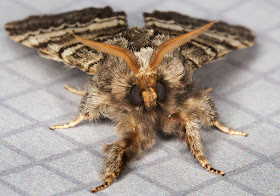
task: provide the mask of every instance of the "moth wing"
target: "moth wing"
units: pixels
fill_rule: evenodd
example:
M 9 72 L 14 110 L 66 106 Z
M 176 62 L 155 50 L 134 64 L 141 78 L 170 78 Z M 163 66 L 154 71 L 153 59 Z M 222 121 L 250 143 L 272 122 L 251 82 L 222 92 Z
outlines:
M 99 64 L 103 59 L 103 55 L 100 53 L 83 45 L 74 38 L 73 33 L 87 39 L 102 42 L 122 35 L 127 29 L 127 24 L 125 12 L 113 12 L 109 6 L 104 8 L 87 8 L 82 10 L 53 15 L 31 16 L 23 20 L 7 23 L 5 28 L 9 35 L 14 41 L 19 42 L 28 47 L 36 48 L 43 57 L 57 61 L 61 61 L 73 68 L 78 68 L 90 74 L 94 74 Z
M 253 45 L 255 40 L 255 35 L 248 29 L 244 27 L 235 25 L 230 25 L 224 22 L 216 22 L 208 31 L 191 41 L 184 45 L 180 47 L 181 52 L 186 64 L 192 67 L 193 70 L 199 68 L 205 64 L 212 62 L 212 61 L 221 59 L 228 53 L 233 50 L 248 47 Z M 177 36 L 189 32 L 210 22 L 210 21 L 193 18 L 191 17 L 174 12 L 165 12 L 155 11 L 152 13 L 144 13 L 145 23 L 145 27 L 155 30 L 155 34 L 167 34 L 173 36 Z

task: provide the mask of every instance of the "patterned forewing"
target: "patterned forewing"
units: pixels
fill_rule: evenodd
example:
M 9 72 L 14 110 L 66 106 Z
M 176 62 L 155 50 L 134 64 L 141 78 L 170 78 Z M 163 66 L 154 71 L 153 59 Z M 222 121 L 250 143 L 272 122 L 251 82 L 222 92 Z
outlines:
M 255 36 L 250 30 L 244 27 L 240 26 L 236 26 L 230 25 L 224 22 L 216 22 L 208 31 L 184 45 L 180 47 L 181 52 L 187 65 L 191 66 L 193 70 L 194 70 L 206 64 L 223 57 L 232 50 L 239 49 L 251 46 L 254 44 Z M 173 12 L 163 12 L 155 11 L 152 13 L 144 13 L 146 28 L 150 28 L 154 30 L 156 34 L 165 34 L 173 36 L 177 36 L 192 31 L 197 28 L 209 23 L 209 21 L 194 18 L 184 15 Z
M 6 30 L 11 38 L 15 41 L 21 43 L 26 46 L 36 48 L 43 57 L 58 61 L 62 61 L 71 67 L 80 69 L 90 74 L 94 74 L 98 66 L 99 62 L 103 60 L 103 55 L 100 53 L 81 44 L 78 40 L 74 38 L 73 33 L 87 39 L 101 42 L 121 36 L 127 29 L 126 16 L 124 12 L 113 12 L 109 6 L 104 8 L 89 8 L 78 11 L 74 11 L 55 15 L 31 16 L 23 20 L 9 23 L 5 25 Z

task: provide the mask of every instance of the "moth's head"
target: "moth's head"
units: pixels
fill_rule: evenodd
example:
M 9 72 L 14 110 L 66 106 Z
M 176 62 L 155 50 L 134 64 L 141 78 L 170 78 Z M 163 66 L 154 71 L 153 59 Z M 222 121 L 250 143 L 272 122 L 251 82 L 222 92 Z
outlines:
M 215 20 L 207 24 L 188 33 L 178 36 L 163 43 L 153 50 L 153 51 L 145 66 L 140 66 L 139 59 L 133 52 L 126 48 L 114 45 L 107 44 L 84 39 L 78 36 L 74 35 L 79 41 L 85 45 L 98 51 L 122 58 L 126 63 L 130 70 L 135 72 L 135 77 L 136 84 L 132 86 L 130 90 L 128 95 L 130 102 L 134 105 L 139 106 L 144 105 L 148 109 L 152 108 L 157 105 L 157 101 L 162 101 L 166 99 L 167 95 L 167 89 L 166 85 L 157 78 L 155 69 L 161 64 L 164 56 L 165 55 L 176 48 L 177 48 L 191 40 L 195 38 L 206 31 L 212 26 Z

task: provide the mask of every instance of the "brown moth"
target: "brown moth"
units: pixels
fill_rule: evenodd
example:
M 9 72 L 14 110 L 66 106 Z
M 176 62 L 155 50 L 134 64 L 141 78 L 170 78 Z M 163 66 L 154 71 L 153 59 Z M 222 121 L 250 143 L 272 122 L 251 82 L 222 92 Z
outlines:
M 125 12 L 113 12 L 109 6 L 104 8 L 92 8 L 55 15 L 31 16 L 23 20 L 5 24 L 5 28 L 12 39 L 27 46 L 36 48 L 43 57 L 63 62 L 73 68 L 78 68 L 91 75 L 84 91 L 79 91 L 66 85 L 67 90 L 82 95 L 79 115 L 72 122 L 49 127 L 53 129 L 69 128 L 75 126 L 84 120 L 95 120 L 102 116 L 110 119 L 115 122 L 117 131 L 121 136 L 120 140 L 106 146 L 104 162 L 101 174 L 103 184 L 91 190 L 93 193 L 109 186 L 119 175 L 128 161 L 138 156 L 155 144 L 155 130 L 160 130 L 166 134 L 176 134 L 187 143 L 192 154 L 205 169 L 213 173 L 224 175 L 225 173 L 211 167 L 205 156 L 200 131 L 205 126 L 214 126 L 226 133 L 246 136 L 246 133 L 230 129 L 225 126 L 218 121 L 218 114 L 209 94 L 210 89 L 202 90 L 196 87 L 196 83 L 192 79 L 193 71 L 205 64 L 221 58 L 234 49 L 239 49 L 252 46 L 255 39 L 254 34 L 247 28 L 240 26 L 234 26 L 223 22 L 207 21 L 193 18 L 173 12 L 162 12 L 144 13 L 146 25 L 142 28 L 135 27 L 130 29 L 127 27 Z

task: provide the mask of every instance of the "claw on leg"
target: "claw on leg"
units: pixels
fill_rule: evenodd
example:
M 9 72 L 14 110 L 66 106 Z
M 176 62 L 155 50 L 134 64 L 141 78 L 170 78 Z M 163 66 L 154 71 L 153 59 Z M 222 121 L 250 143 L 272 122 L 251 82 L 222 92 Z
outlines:
M 205 169 L 212 173 L 219 174 L 223 176 L 226 174 L 222 171 L 212 168 L 209 164 L 207 160 L 203 154 L 202 153 L 202 152 L 197 149 L 195 149 L 195 145 L 192 144 L 192 142 L 193 140 L 188 137 L 188 140 L 190 144 L 191 148 L 191 150 L 194 156 Z
M 230 129 L 219 122 L 218 121 L 214 121 L 213 125 L 215 126 L 221 131 L 228 134 L 238 135 L 242 135 L 246 137 L 247 135 L 248 137 L 248 134 L 244 132 L 239 131 L 231 129 Z
M 87 115 L 81 115 L 79 116 L 75 119 L 70 122 L 66 123 L 62 125 L 58 125 L 50 126 L 51 131 L 52 130 L 57 129 L 64 129 L 76 126 L 78 124 L 89 117 L 85 116 Z
M 65 85 L 64 88 L 69 91 L 75 94 L 82 96 L 86 94 L 86 92 L 84 91 L 80 91 L 71 87 L 67 85 Z
M 217 170 L 213 168 L 208 164 L 207 164 L 203 167 L 205 168 L 212 173 L 219 174 L 223 176 L 226 174 L 222 171 Z
M 91 192 L 93 193 L 104 189 L 108 187 L 116 178 L 116 177 L 115 175 L 111 175 L 109 176 L 105 179 L 105 180 L 103 184 L 97 187 L 92 189 Z

